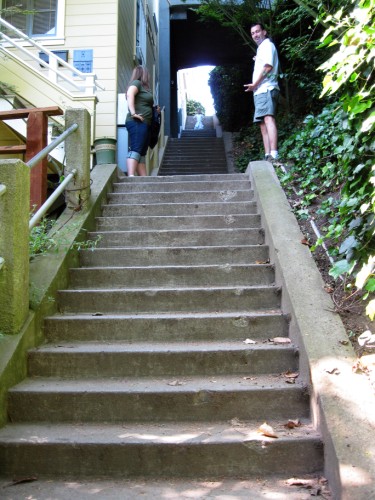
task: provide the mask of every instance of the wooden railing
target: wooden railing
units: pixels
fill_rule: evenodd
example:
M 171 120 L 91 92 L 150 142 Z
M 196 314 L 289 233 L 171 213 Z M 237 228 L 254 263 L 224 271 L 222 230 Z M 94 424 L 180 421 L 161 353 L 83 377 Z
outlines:
M 55 105 L 54 107 L 38 108 L 28 108 L 5 111 L 0 112 L 0 120 L 19 119 L 27 119 L 26 145 L 4 146 L 0 146 L 0 155 L 19 154 L 24 154 L 24 160 L 26 163 L 47 146 L 48 138 L 48 117 L 63 115 L 64 111 Z M 30 201 L 30 209 L 38 208 L 46 201 L 47 195 L 47 175 L 48 161 L 45 157 L 31 170 Z

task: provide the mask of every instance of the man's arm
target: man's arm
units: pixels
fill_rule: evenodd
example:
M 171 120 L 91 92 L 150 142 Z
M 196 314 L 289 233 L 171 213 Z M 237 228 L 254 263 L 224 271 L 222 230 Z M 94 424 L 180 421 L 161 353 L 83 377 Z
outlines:
M 263 80 L 267 78 L 269 73 L 272 71 L 273 68 L 274 67 L 268 64 L 264 64 L 263 70 L 258 77 L 256 81 L 250 84 L 245 84 L 244 87 L 246 87 L 245 92 L 254 91 L 256 90 L 259 85 L 263 82 Z

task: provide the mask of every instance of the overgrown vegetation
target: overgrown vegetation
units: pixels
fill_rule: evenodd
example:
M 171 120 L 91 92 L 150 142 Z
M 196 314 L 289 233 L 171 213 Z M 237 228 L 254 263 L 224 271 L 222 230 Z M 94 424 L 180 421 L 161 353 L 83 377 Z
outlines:
M 30 231 L 29 242 L 29 253 L 30 259 L 34 258 L 38 255 L 45 255 L 50 251 L 54 251 L 58 252 L 62 247 L 66 247 L 68 244 L 68 240 L 64 234 L 64 230 L 60 230 L 54 234 L 54 228 L 56 225 L 57 221 L 45 218 L 40 221 L 41 222 Z M 95 240 L 77 240 L 70 247 L 79 251 L 85 249 L 95 249 L 101 238 L 99 235 Z
M 364 297 L 370 299 L 375 289 L 375 248 L 374 233 L 375 225 L 374 104 L 374 76 L 375 42 L 374 13 L 375 5 L 373 0 L 334 0 L 316 3 L 308 0 L 278 1 L 270 8 L 259 11 L 252 0 L 234 1 L 204 0 L 200 10 L 205 17 L 210 16 L 233 27 L 243 39 L 246 35 L 250 23 L 259 20 L 265 24 L 279 50 L 282 71 L 281 90 L 283 100 L 278 119 L 282 155 L 289 163 L 287 174 L 281 172 L 281 178 L 286 190 L 292 183 L 299 198 L 295 211 L 299 217 L 305 217 L 310 203 L 319 204 L 319 212 L 328 223 L 323 227 L 323 236 L 317 243 L 327 245 L 336 262 L 331 271 L 333 277 L 346 273 L 352 280 L 351 285 L 364 290 Z M 242 102 L 235 92 L 230 92 L 232 83 L 239 94 L 239 83 L 226 68 L 215 68 L 221 80 L 213 83 L 218 89 L 214 95 L 216 111 L 225 128 L 235 132 L 235 147 L 241 151 L 237 156 L 237 167 L 243 171 L 250 160 L 262 158 L 262 148 L 259 131 L 251 124 L 250 113 L 248 123 L 236 128 L 236 122 L 232 119 L 231 106 L 243 110 Z M 375 300 L 370 300 L 366 310 L 372 320 L 375 316 Z M 251 79 L 250 60 L 251 41 L 249 44 L 249 76 L 243 79 L 242 84 Z
M 366 291 L 364 298 L 370 298 L 375 289 L 375 242 L 374 238 L 375 220 L 375 171 L 374 158 L 375 140 L 374 136 L 375 116 L 373 105 L 375 48 L 373 20 L 374 16 L 374 2 L 364 0 L 351 3 L 352 10 L 340 8 L 335 14 L 326 16 L 323 21 L 328 27 L 322 38 L 321 50 L 329 46 L 337 49 L 319 69 L 325 72 L 322 95 L 335 95 L 339 99 L 334 103 L 325 107 L 319 115 L 306 117 L 303 130 L 297 133 L 284 143 L 281 153 L 288 159 L 293 159 L 294 165 L 282 179 L 285 184 L 297 178 L 304 205 L 317 196 L 322 199 L 327 191 L 338 193 L 336 200 L 328 199 L 322 204 L 321 211 L 327 216 L 329 223 L 324 229 L 324 235 L 321 241 L 328 240 L 331 254 L 338 260 L 329 273 L 335 278 L 348 272 L 355 279 L 355 286 Z M 372 320 L 375 315 L 375 299 L 368 302 L 367 312 Z

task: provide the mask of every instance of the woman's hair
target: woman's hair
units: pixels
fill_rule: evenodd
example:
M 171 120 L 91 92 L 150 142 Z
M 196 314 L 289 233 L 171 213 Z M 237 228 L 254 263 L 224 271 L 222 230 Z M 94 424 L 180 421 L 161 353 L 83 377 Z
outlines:
M 149 73 L 147 68 L 143 66 L 138 66 L 133 69 L 133 70 L 130 81 L 128 87 L 134 80 L 138 80 L 141 82 L 142 86 L 149 90 L 150 87 L 149 78 Z

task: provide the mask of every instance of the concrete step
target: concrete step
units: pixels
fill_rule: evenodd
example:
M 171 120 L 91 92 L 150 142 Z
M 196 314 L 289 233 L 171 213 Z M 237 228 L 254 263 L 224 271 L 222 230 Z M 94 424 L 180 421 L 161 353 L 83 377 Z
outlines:
M 266 285 L 273 284 L 275 279 L 273 266 L 264 264 L 245 265 L 232 266 L 228 265 L 216 266 L 185 266 L 133 267 L 116 267 L 76 268 L 70 270 L 70 289 L 113 288 L 148 288 L 156 283 L 159 288 L 202 286 L 228 286 L 229 284 L 237 286 L 246 286 L 250 283 L 254 285 Z
M 89 232 L 87 235 L 89 240 L 95 241 L 99 239 L 97 246 L 99 248 L 128 247 L 159 247 L 163 245 L 167 247 L 211 246 L 224 245 L 229 239 L 233 245 L 260 245 L 264 243 L 264 236 L 263 229 L 259 228 L 238 228 L 209 229 L 204 229 L 177 230 L 117 231 L 105 231 Z
M 272 310 L 280 307 L 280 289 L 270 286 L 249 286 L 247 287 L 213 287 L 205 288 L 201 287 L 160 289 L 156 287 L 149 287 L 149 289 L 127 289 L 67 290 L 59 290 L 58 295 L 59 311 L 65 313 L 131 313 L 135 314 L 150 312 L 179 312 L 236 311 Z
M 148 204 L 171 203 L 201 203 L 235 201 L 252 201 L 254 197 L 254 194 L 252 190 L 224 190 L 222 191 L 207 191 L 191 192 L 187 191 L 175 193 L 176 192 L 128 193 L 109 193 L 107 198 L 110 203 L 119 204 L 123 203 L 130 204 L 137 204 L 141 203 Z
M 150 266 L 211 265 L 222 265 L 266 263 L 269 258 L 268 246 L 262 245 L 244 245 L 242 246 L 179 247 L 169 248 L 164 246 L 146 249 L 142 247 L 137 248 L 133 247 L 113 248 L 106 249 L 102 248 L 96 248 L 94 252 L 90 249 L 80 251 L 80 265 L 87 267 L 108 267 L 135 266 L 146 265 Z
M 232 342 L 207 342 L 178 343 L 174 342 L 114 343 L 91 342 L 87 343 L 72 342 L 71 340 L 56 344 L 48 344 L 28 352 L 28 372 L 30 377 L 56 377 L 66 379 L 76 378 L 82 379 L 112 377 L 181 377 L 201 375 L 213 376 L 226 374 L 250 376 L 296 372 L 298 368 L 298 352 L 294 345 L 260 344 L 246 344 L 242 341 Z
M 107 217 L 152 216 L 188 216 L 211 215 L 231 216 L 241 214 L 257 214 L 257 207 L 255 201 L 236 202 L 226 201 L 225 203 L 221 202 L 196 203 L 192 202 L 188 203 L 160 203 L 151 205 L 144 203 L 132 204 L 120 203 L 103 205 L 102 210 L 102 216 Z
M 309 396 L 307 388 L 297 379 L 294 384 L 286 384 L 284 376 L 266 375 L 248 376 L 238 375 L 187 376 L 176 378 L 172 376 L 158 377 L 137 377 L 77 379 L 44 378 L 40 377 L 26 379 L 9 391 L 8 410 L 10 422 L 61 422 L 90 423 L 158 422 L 201 421 L 214 422 L 236 418 L 241 420 L 256 419 L 262 422 L 271 419 L 287 419 L 309 418 Z
M 151 230 L 176 230 L 197 229 L 252 228 L 260 228 L 261 220 L 259 214 L 240 214 L 236 215 L 196 215 L 195 217 L 187 216 L 161 216 L 151 215 L 137 216 L 115 217 L 100 217 L 96 218 L 97 228 L 98 231 L 129 231 L 141 228 L 146 231 Z
M 229 190 L 233 191 L 238 190 L 250 189 L 251 187 L 250 181 L 247 182 L 242 179 L 228 180 L 224 178 L 221 180 L 217 180 L 209 182 L 205 181 L 200 181 L 188 180 L 183 183 L 179 182 L 166 182 L 162 183 L 152 182 L 142 182 L 138 183 L 132 182 L 113 183 L 113 188 L 114 192 L 151 192 L 155 191 L 160 192 L 164 191 L 169 192 L 178 192 L 215 191 L 225 191 Z
M 129 177 L 124 176 L 119 179 L 118 182 L 122 182 L 126 184 L 152 183 L 163 184 L 165 183 L 168 184 L 172 182 L 177 182 L 181 183 L 194 181 L 201 182 L 206 181 L 210 184 L 217 181 L 224 182 L 232 180 L 241 180 L 248 181 L 249 179 L 248 175 L 241 173 L 227 173 L 224 178 L 220 173 L 220 175 L 202 174 L 197 174 L 193 176 L 173 176 L 165 178 L 161 176 Z
M 311 500 L 311 491 L 320 491 L 321 498 L 328 498 L 329 492 L 322 470 L 309 475 L 302 472 L 302 477 L 306 481 L 294 481 L 292 487 L 288 482 L 290 476 L 285 472 L 278 475 L 271 473 L 264 475 L 260 472 L 253 477 L 239 474 L 232 477 L 223 477 L 207 479 L 207 473 L 205 478 L 172 478 L 167 473 L 165 478 L 158 476 L 148 479 L 144 477 L 136 478 L 123 478 L 120 473 L 120 478 L 102 479 L 93 477 L 75 478 L 73 482 L 58 478 L 41 479 L 38 474 L 38 481 L 14 483 L 12 476 L 0 481 L 0 488 L 13 492 L 12 498 L 23 499 L 30 498 L 68 500 L 82 500 L 92 497 L 92 492 L 100 492 L 100 500 L 116 500 L 120 499 L 133 500 L 151 500 L 168 498 L 172 500 L 211 499 L 220 499 L 249 500 L 251 494 L 251 500 L 279 499 L 298 500 Z M 21 475 L 33 476 L 24 471 Z M 300 477 L 297 470 L 294 475 Z
M 173 478 L 180 477 L 221 479 L 228 477 L 254 477 L 287 473 L 288 477 L 317 472 L 323 470 L 323 451 L 319 436 L 307 422 L 291 431 L 284 428 L 284 421 L 269 421 L 279 435 L 278 439 L 261 436 L 257 431 L 261 422 L 256 420 L 241 422 L 234 417 L 232 421 L 219 423 L 189 422 L 179 424 L 161 423 L 152 426 L 139 424 L 105 425 L 30 425 L 14 424 L 1 431 L 0 457 L 5 475 L 20 477 L 93 477 L 130 478 L 134 477 Z M 172 484 L 168 481 L 169 487 L 160 498 L 220 498 L 205 495 L 202 486 L 193 496 L 173 493 Z M 111 498 L 143 498 L 143 489 L 137 489 L 128 497 L 121 492 L 120 496 Z M 270 497 L 304 500 L 305 496 L 294 497 L 292 489 L 290 495 Z M 257 498 L 247 489 L 247 498 Z M 239 499 L 234 490 L 229 498 Z M 152 490 L 155 496 L 157 486 L 153 485 Z M 102 491 L 99 498 L 108 498 Z M 74 495 L 75 488 L 71 488 L 70 495 Z M 190 482 L 188 489 L 192 493 Z M 37 493 L 35 498 L 41 498 Z
M 199 166 L 195 167 L 190 164 L 183 166 L 175 168 L 176 167 L 169 167 L 163 168 L 162 166 L 159 171 L 158 175 L 166 176 L 171 175 L 171 176 L 180 175 L 193 175 L 204 172 L 208 174 L 221 174 L 225 175 L 227 172 L 227 168 L 223 166 L 224 167 L 213 167 L 211 166 L 206 168 Z
M 179 313 L 131 314 L 120 313 L 115 315 L 97 314 L 63 315 L 59 314 L 45 319 L 45 329 L 46 339 L 50 342 L 63 342 L 67 340 L 79 342 L 99 341 L 108 342 L 174 342 L 178 343 L 202 341 L 237 341 L 244 342 L 247 338 L 261 343 L 278 336 L 287 337 L 289 324 L 287 317 L 283 315 L 279 309 L 274 311 L 234 312 L 189 313 L 189 315 Z

